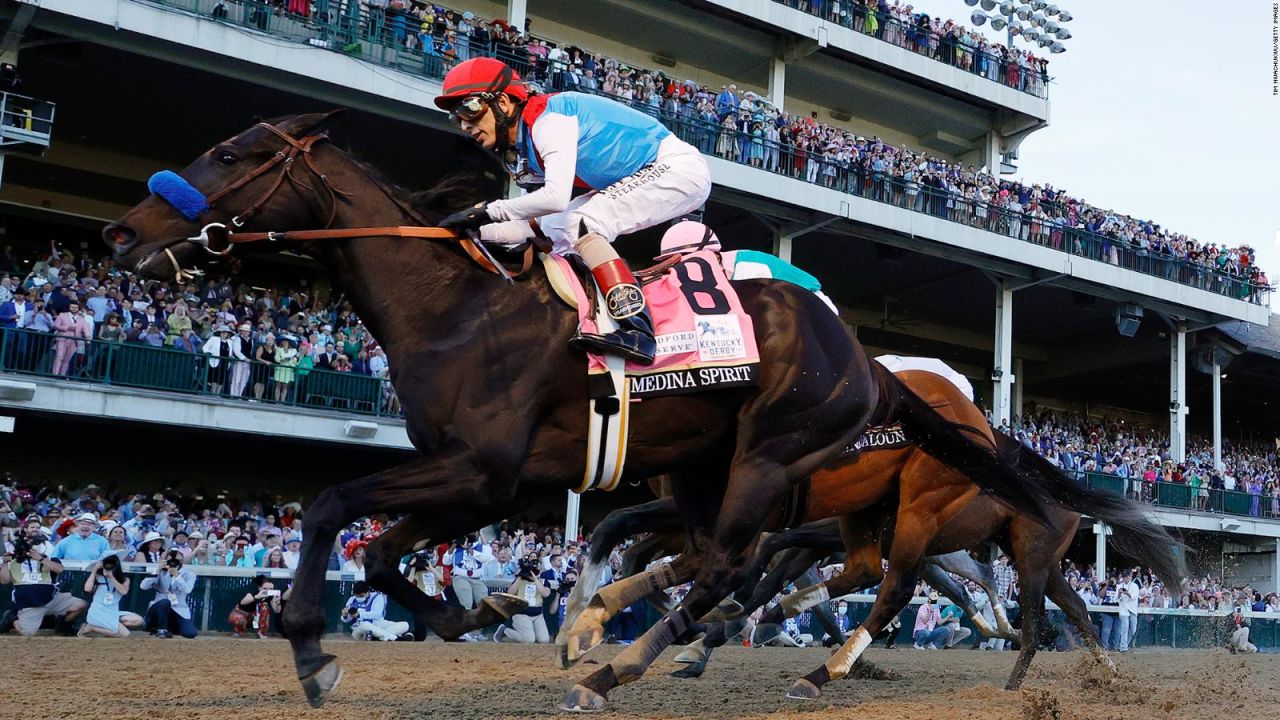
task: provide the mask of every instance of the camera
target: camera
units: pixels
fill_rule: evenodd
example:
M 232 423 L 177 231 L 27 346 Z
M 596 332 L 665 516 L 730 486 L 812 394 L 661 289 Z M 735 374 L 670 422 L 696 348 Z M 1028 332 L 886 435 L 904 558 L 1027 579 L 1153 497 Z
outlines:
M 37 543 L 24 532 L 19 532 L 14 535 L 12 544 L 13 546 L 13 560 L 21 562 L 26 561 L 29 557 L 31 550 Z
M 177 558 L 170 558 L 166 561 L 165 566 L 169 568 L 182 568 L 182 561 Z
M 538 576 L 538 565 L 536 561 L 525 559 L 521 559 L 518 565 L 518 577 L 527 581 L 532 581 Z

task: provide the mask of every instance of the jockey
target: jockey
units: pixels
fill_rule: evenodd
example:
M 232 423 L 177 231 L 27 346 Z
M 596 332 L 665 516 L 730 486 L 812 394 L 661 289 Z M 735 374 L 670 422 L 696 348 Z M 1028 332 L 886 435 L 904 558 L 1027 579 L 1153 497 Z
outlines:
M 651 363 L 656 349 L 652 325 L 638 282 L 611 244 L 620 235 L 650 227 L 695 210 L 707 200 L 711 186 L 709 168 L 696 148 L 683 142 L 652 117 L 608 99 L 576 92 L 532 96 L 515 72 L 496 58 L 476 58 L 460 63 L 445 76 L 442 94 L 434 100 L 467 133 L 485 148 L 498 153 L 520 186 L 541 185 L 524 196 L 481 204 L 446 217 L 439 225 L 460 231 L 479 231 L 482 241 L 517 244 L 541 231 L 552 240 L 555 253 L 578 252 L 591 270 L 604 296 L 609 314 L 620 328 L 603 336 L 576 332 L 570 343 L 575 347 L 624 356 L 646 364 Z M 573 199 L 574 187 L 587 191 Z
M 706 249 L 720 253 L 722 263 L 730 280 L 738 280 L 758 278 L 773 279 L 789 282 L 812 292 L 838 315 L 838 309 L 821 290 L 821 284 L 816 277 L 771 254 L 752 250 L 722 252 L 718 238 L 710 228 L 700 222 L 685 220 L 672 225 L 662 237 L 660 254 L 654 259 L 661 260 L 675 254 L 686 254 Z

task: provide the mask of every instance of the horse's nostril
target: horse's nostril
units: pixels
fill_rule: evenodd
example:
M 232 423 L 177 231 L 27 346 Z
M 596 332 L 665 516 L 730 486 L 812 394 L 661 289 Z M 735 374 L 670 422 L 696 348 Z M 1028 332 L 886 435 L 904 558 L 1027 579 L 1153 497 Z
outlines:
M 105 227 L 102 234 L 104 239 L 107 244 L 118 250 L 124 249 L 132 246 L 136 240 L 136 233 L 128 226 L 116 223 L 112 223 Z

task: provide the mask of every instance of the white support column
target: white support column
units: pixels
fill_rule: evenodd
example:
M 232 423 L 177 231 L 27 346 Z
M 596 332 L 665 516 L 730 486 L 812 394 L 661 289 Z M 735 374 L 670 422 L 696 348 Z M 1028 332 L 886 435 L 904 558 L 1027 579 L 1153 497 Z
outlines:
M 788 263 L 792 263 L 792 245 L 796 234 L 786 233 L 779 230 L 775 230 L 773 240 L 773 254 Z
M 1023 414 L 1024 363 L 1023 358 L 1014 358 L 1013 362 L 1014 378 L 1012 390 L 1011 409 L 1012 416 L 1020 418 Z
M 523 32 L 525 23 L 527 16 L 527 0 L 507 0 L 507 22 L 513 26 L 519 31 Z
M 573 491 L 569 491 L 567 501 L 566 510 L 565 533 L 564 539 L 566 543 L 576 540 L 576 530 L 579 524 L 579 513 L 581 496 Z
M 1011 414 L 1011 391 L 1015 378 L 1012 355 L 1013 290 L 1004 279 L 997 281 L 995 315 L 995 326 L 993 388 L 993 418 L 997 426 L 1009 422 Z
M 1221 369 L 1215 352 L 1212 370 L 1212 415 L 1213 461 L 1215 469 L 1221 471 L 1223 467 L 1222 456 L 1222 419 L 1221 396 Z M 1280 582 L 1280 575 L 1276 579 Z
M 1186 324 L 1179 323 L 1171 332 L 1170 345 L 1170 402 L 1169 406 L 1170 418 L 1170 453 L 1174 462 L 1180 463 L 1185 461 L 1186 433 L 1186 417 L 1189 410 L 1186 406 Z
M 994 177 L 998 179 L 1000 176 L 1001 150 L 1001 142 L 999 134 L 993 130 L 988 132 L 985 139 L 984 148 L 984 163 L 989 173 Z
M 770 62 L 770 69 L 768 91 L 769 99 L 778 110 L 782 111 L 784 107 L 786 68 L 786 60 L 775 55 Z
M 1280 593 L 1280 537 L 1275 540 L 1275 554 L 1273 564 L 1272 587 L 1272 591 Z
M 1095 522 L 1093 526 L 1093 530 L 1095 534 L 1095 555 L 1094 578 L 1106 578 L 1107 547 L 1107 542 L 1106 537 L 1111 531 L 1105 524 Z

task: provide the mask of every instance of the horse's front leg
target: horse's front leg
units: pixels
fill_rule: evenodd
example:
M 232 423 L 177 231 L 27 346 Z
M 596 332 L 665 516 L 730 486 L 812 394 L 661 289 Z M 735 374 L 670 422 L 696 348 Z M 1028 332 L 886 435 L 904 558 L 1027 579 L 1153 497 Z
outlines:
M 430 535 L 447 537 L 473 529 L 506 509 L 513 493 L 503 492 L 472 460 L 469 452 L 457 452 L 421 459 L 330 488 L 320 494 L 304 516 L 304 541 L 291 593 L 282 618 L 292 647 L 296 670 L 311 705 L 319 707 L 340 682 L 342 673 L 335 657 L 323 653 L 320 640 L 325 628 L 323 602 L 325 574 L 334 538 L 344 525 L 358 518 L 375 513 L 430 513 L 435 522 L 422 526 Z M 438 512 L 446 506 L 451 512 Z

